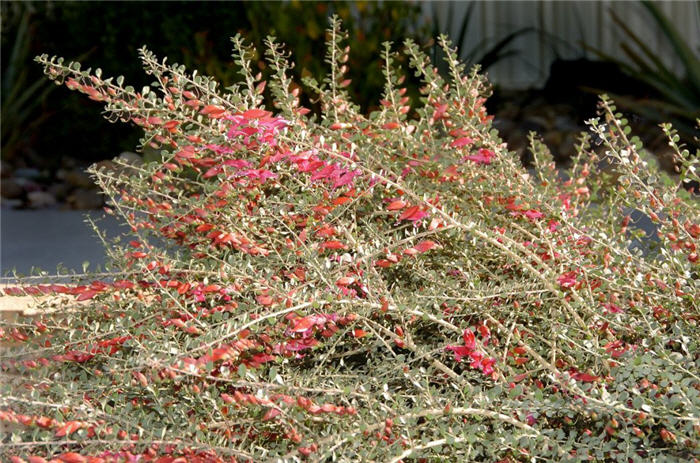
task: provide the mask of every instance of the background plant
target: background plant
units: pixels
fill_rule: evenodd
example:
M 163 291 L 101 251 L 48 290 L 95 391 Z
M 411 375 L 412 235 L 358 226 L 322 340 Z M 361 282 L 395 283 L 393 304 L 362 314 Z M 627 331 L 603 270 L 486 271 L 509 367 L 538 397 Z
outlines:
M 353 97 L 365 108 L 382 89 L 382 77 L 378 54 L 382 42 L 413 35 L 420 44 L 428 41 L 430 32 L 419 24 L 420 5 L 407 2 L 231 2 L 160 2 L 146 9 L 134 3 L 47 2 L 2 2 L 2 29 L 3 103 L 11 104 L 9 96 L 32 91 L 32 85 L 45 80 L 30 58 L 42 52 L 59 53 L 93 67 L 98 65 L 112 75 L 121 74 L 138 89 L 149 83 L 134 57 L 145 42 L 156 52 L 184 64 L 190 69 L 215 77 L 224 87 L 234 83 L 238 70 L 231 57 L 229 36 L 240 31 L 261 51 L 267 34 L 276 35 L 294 50 L 295 69 L 291 71 L 299 82 L 303 74 L 322 78 L 322 63 L 316 57 L 323 55 L 326 25 L 331 14 L 336 13 L 345 21 L 352 38 L 351 45 L 358 50 L 352 58 Z M 3 144 L 22 142 L 21 157 L 40 167 L 59 169 L 62 157 L 69 156 L 87 163 L 107 159 L 122 151 L 132 150 L 143 134 L 132 125 L 112 125 L 99 121 L 99 108 L 78 97 L 60 98 L 50 95 L 48 99 L 35 95 L 16 111 L 4 111 L 3 116 Z M 264 55 L 253 56 L 253 68 L 266 74 Z M 23 55 L 11 60 L 14 43 L 22 44 Z M 33 127 L 46 136 L 32 138 L 27 135 Z M 13 155 L 9 146 L 3 150 L 3 159 L 8 160 Z M 7 81 L 13 69 L 15 77 L 26 77 L 23 81 Z M 124 18 L 129 18 L 131 28 L 118 26 Z M 46 83 L 41 83 L 41 89 L 53 89 Z M 78 147 L 75 142 L 77 132 L 81 134 Z M 31 115 L 17 118 L 28 111 Z M 16 85 L 14 93 L 8 88 Z M 21 32 L 28 26 L 29 33 Z
M 602 460 L 690 460 L 697 456 L 699 392 L 698 364 L 697 247 L 700 230 L 698 205 L 680 185 L 697 178 L 697 160 L 689 160 L 671 126 L 664 127 L 679 158 L 679 178 L 672 181 L 646 162 L 644 151 L 608 98 L 601 99 L 600 118 L 589 121 L 593 136 L 603 144 L 619 183 L 606 191 L 591 173 L 599 159 L 585 133 L 567 180 L 558 180 L 550 153 L 535 138 L 531 142 L 537 172 L 529 175 L 492 129 L 484 107 L 485 80 L 475 71 L 467 75 L 446 38 L 440 38 L 451 75 L 444 79 L 414 41 L 404 43 L 409 66 L 423 81 L 421 101 L 408 101 L 390 43 L 383 48 L 385 86 L 378 110 L 365 117 L 348 97 L 346 37 L 335 17 L 328 32 L 327 77 L 304 79 L 323 111 L 315 118 L 301 104 L 283 46 L 268 38 L 266 58 L 273 75 L 267 83 L 258 79 L 241 36 L 234 37 L 235 58 L 242 70 L 242 81 L 221 94 L 212 78 L 191 74 L 143 49 L 140 60 L 153 83 L 140 91 L 77 65 L 43 55 L 37 59 L 49 77 L 104 104 L 108 119 L 134 122 L 146 131 L 143 143 L 160 148 L 163 160 L 119 173 L 92 170 L 112 202 L 111 211 L 129 223 L 134 233 L 108 247 L 121 274 L 113 281 L 10 289 L 5 292 L 56 293 L 69 299 L 58 313 L 3 324 L 1 419 L 9 426 L 1 449 L 7 457 L 37 460 L 56 456 L 63 461 L 129 460 L 138 454 L 143 461 L 238 461 L 281 460 L 401 461 L 412 458 L 458 461 Z M 656 245 L 645 253 L 630 249 L 635 231 L 627 212 L 634 208 L 657 223 Z M 260 106 L 268 90 L 276 102 L 276 114 Z
M 655 122 L 672 121 L 677 129 L 681 131 L 687 141 L 697 143 L 697 121 L 700 116 L 700 56 L 687 42 L 670 19 L 666 17 L 655 3 L 650 1 L 639 2 L 646 10 L 668 45 L 673 57 L 680 63 L 682 68 L 680 76 L 645 44 L 643 40 L 626 25 L 624 20 L 612 11 L 610 13 L 615 26 L 624 33 L 628 42 L 622 42 L 620 46 L 629 61 L 617 59 L 602 51 L 589 47 L 596 55 L 605 60 L 616 64 L 626 73 L 651 88 L 656 94 L 646 98 L 637 98 L 614 95 L 620 105 Z
M 446 22 L 441 24 L 437 3 L 432 3 L 432 36 L 437 37 L 442 33 L 450 30 L 450 25 L 457 18 L 459 28 L 457 34 L 454 38 L 454 44 L 460 51 L 460 59 L 470 65 L 479 64 L 483 72 L 491 66 L 503 60 L 518 54 L 518 50 L 509 48 L 513 41 L 523 34 L 534 32 L 534 28 L 530 27 L 521 28 L 509 33 L 502 37 L 497 38 L 489 37 L 485 38 L 471 49 L 467 51 L 465 44 L 476 2 L 470 2 L 461 19 L 454 13 L 454 2 L 448 2 Z M 449 70 L 442 54 L 442 50 L 437 41 L 433 40 L 430 53 L 433 64 L 445 75 Z
M 31 59 L 30 44 L 30 25 L 31 11 L 27 9 L 18 13 L 18 26 L 13 41 L 13 46 L 6 66 L 3 66 L 2 77 L 2 90 L 3 94 L 1 112 L 2 122 L 2 151 L 4 159 L 12 159 L 17 151 L 21 149 L 23 144 L 28 144 L 37 127 L 48 117 L 48 113 L 38 111 L 45 101 L 46 97 L 53 88 L 47 80 L 42 77 L 32 80 L 28 75 L 28 69 L 23 64 Z

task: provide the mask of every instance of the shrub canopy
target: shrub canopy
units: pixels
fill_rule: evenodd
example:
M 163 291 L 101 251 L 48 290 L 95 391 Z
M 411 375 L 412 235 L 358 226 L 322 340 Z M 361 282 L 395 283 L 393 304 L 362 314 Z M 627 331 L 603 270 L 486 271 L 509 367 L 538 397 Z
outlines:
M 154 83 L 140 91 L 48 55 L 37 58 L 50 78 L 105 104 L 107 118 L 137 124 L 147 131 L 143 143 L 161 150 L 162 161 L 116 171 L 92 170 L 117 215 L 130 224 L 133 234 L 109 245 L 116 277 L 84 284 L 25 287 L 5 291 L 66 294 L 69 300 L 54 313 L 4 324 L 3 378 L 0 418 L 9 425 L 2 453 L 31 461 L 54 457 L 62 461 L 205 461 L 411 461 L 417 458 L 444 461 L 689 460 L 699 455 L 700 405 L 697 248 L 700 231 L 698 202 L 682 187 L 697 179 L 697 160 L 677 146 L 674 130 L 664 127 L 678 158 L 678 178 L 660 173 L 608 99 L 601 99 L 600 116 L 580 138 L 579 154 L 565 173 L 558 173 L 546 148 L 532 136 L 535 170 L 526 170 L 498 137 L 483 106 L 489 87 L 476 69 L 467 75 L 446 38 L 440 38 L 451 75 L 442 78 L 413 41 L 404 43 L 410 67 L 423 82 L 421 101 L 408 101 L 388 42 L 383 52 L 386 86 L 378 110 L 365 117 L 347 96 L 348 49 L 336 18 L 328 31 L 327 78 L 303 81 L 323 108 L 322 117 L 310 117 L 300 103 L 283 47 L 270 37 L 266 56 L 275 78 L 260 82 L 249 61 L 251 53 L 238 35 L 232 40 L 243 80 L 221 93 L 215 81 L 159 59 L 143 48 L 140 59 Z M 643 217 L 653 221 L 653 236 L 642 240 L 634 223 Z M 261 107 L 264 91 L 274 96 L 275 109 Z

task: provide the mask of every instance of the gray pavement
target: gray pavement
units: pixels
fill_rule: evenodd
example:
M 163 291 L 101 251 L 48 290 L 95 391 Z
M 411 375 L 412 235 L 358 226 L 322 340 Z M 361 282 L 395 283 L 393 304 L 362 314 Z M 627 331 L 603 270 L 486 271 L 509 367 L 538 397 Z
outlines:
M 97 222 L 100 229 L 105 230 L 108 236 L 113 237 L 126 229 L 113 217 L 107 216 L 101 211 L 65 211 L 52 209 L 34 210 L 18 210 L 2 207 L 0 211 L 0 276 L 4 277 L 14 271 L 25 276 L 30 275 L 33 266 L 54 275 L 59 265 L 72 272 L 82 273 L 84 260 L 90 263 L 88 271 L 95 271 L 98 265 L 104 269 L 106 256 L 102 244 L 90 225 L 85 221 L 87 215 Z

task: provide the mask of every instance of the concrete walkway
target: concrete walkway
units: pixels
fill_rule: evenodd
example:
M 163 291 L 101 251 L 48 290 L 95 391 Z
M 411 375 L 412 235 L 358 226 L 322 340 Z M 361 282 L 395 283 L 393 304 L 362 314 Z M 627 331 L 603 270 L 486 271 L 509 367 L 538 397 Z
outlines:
M 83 261 L 89 261 L 89 271 L 96 271 L 98 265 L 103 268 L 106 256 L 100 240 L 86 221 L 87 216 L 95 220 L 101 230 L 105 230 L 109 237 L 114 237 L 125 230 L 114 217 L 107 216 L 101 211 L 19 210 L 2 207 L 0 211 L 0 277 L 12 276 L 13 269 L 19 274 L 30 275 L 33 267 L 38 268 L 50 274 L 56 274 L 59 264 L 69 271 L 83 273 Z

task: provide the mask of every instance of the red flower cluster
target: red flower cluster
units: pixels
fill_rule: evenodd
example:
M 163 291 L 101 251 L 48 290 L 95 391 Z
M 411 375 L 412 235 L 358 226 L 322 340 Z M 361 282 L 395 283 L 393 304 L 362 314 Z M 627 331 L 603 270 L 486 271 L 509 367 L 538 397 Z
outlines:
M 484 375 L 495 377 L 496 373 L 493 367 L 496 363 L 496 359 L 488 357 L 478 350 L 477 351 L 476 338 L 473 331 L 465 329 L 462 336 L 463 337 L 464 345 L 459 346 L 455 345 L 447 345 L 446 350 L 452 351 L 455 355 L 456 362 L 460 362 L 463 358 L 467 357 L 471 360 L 470 367 L 481 370 Z

